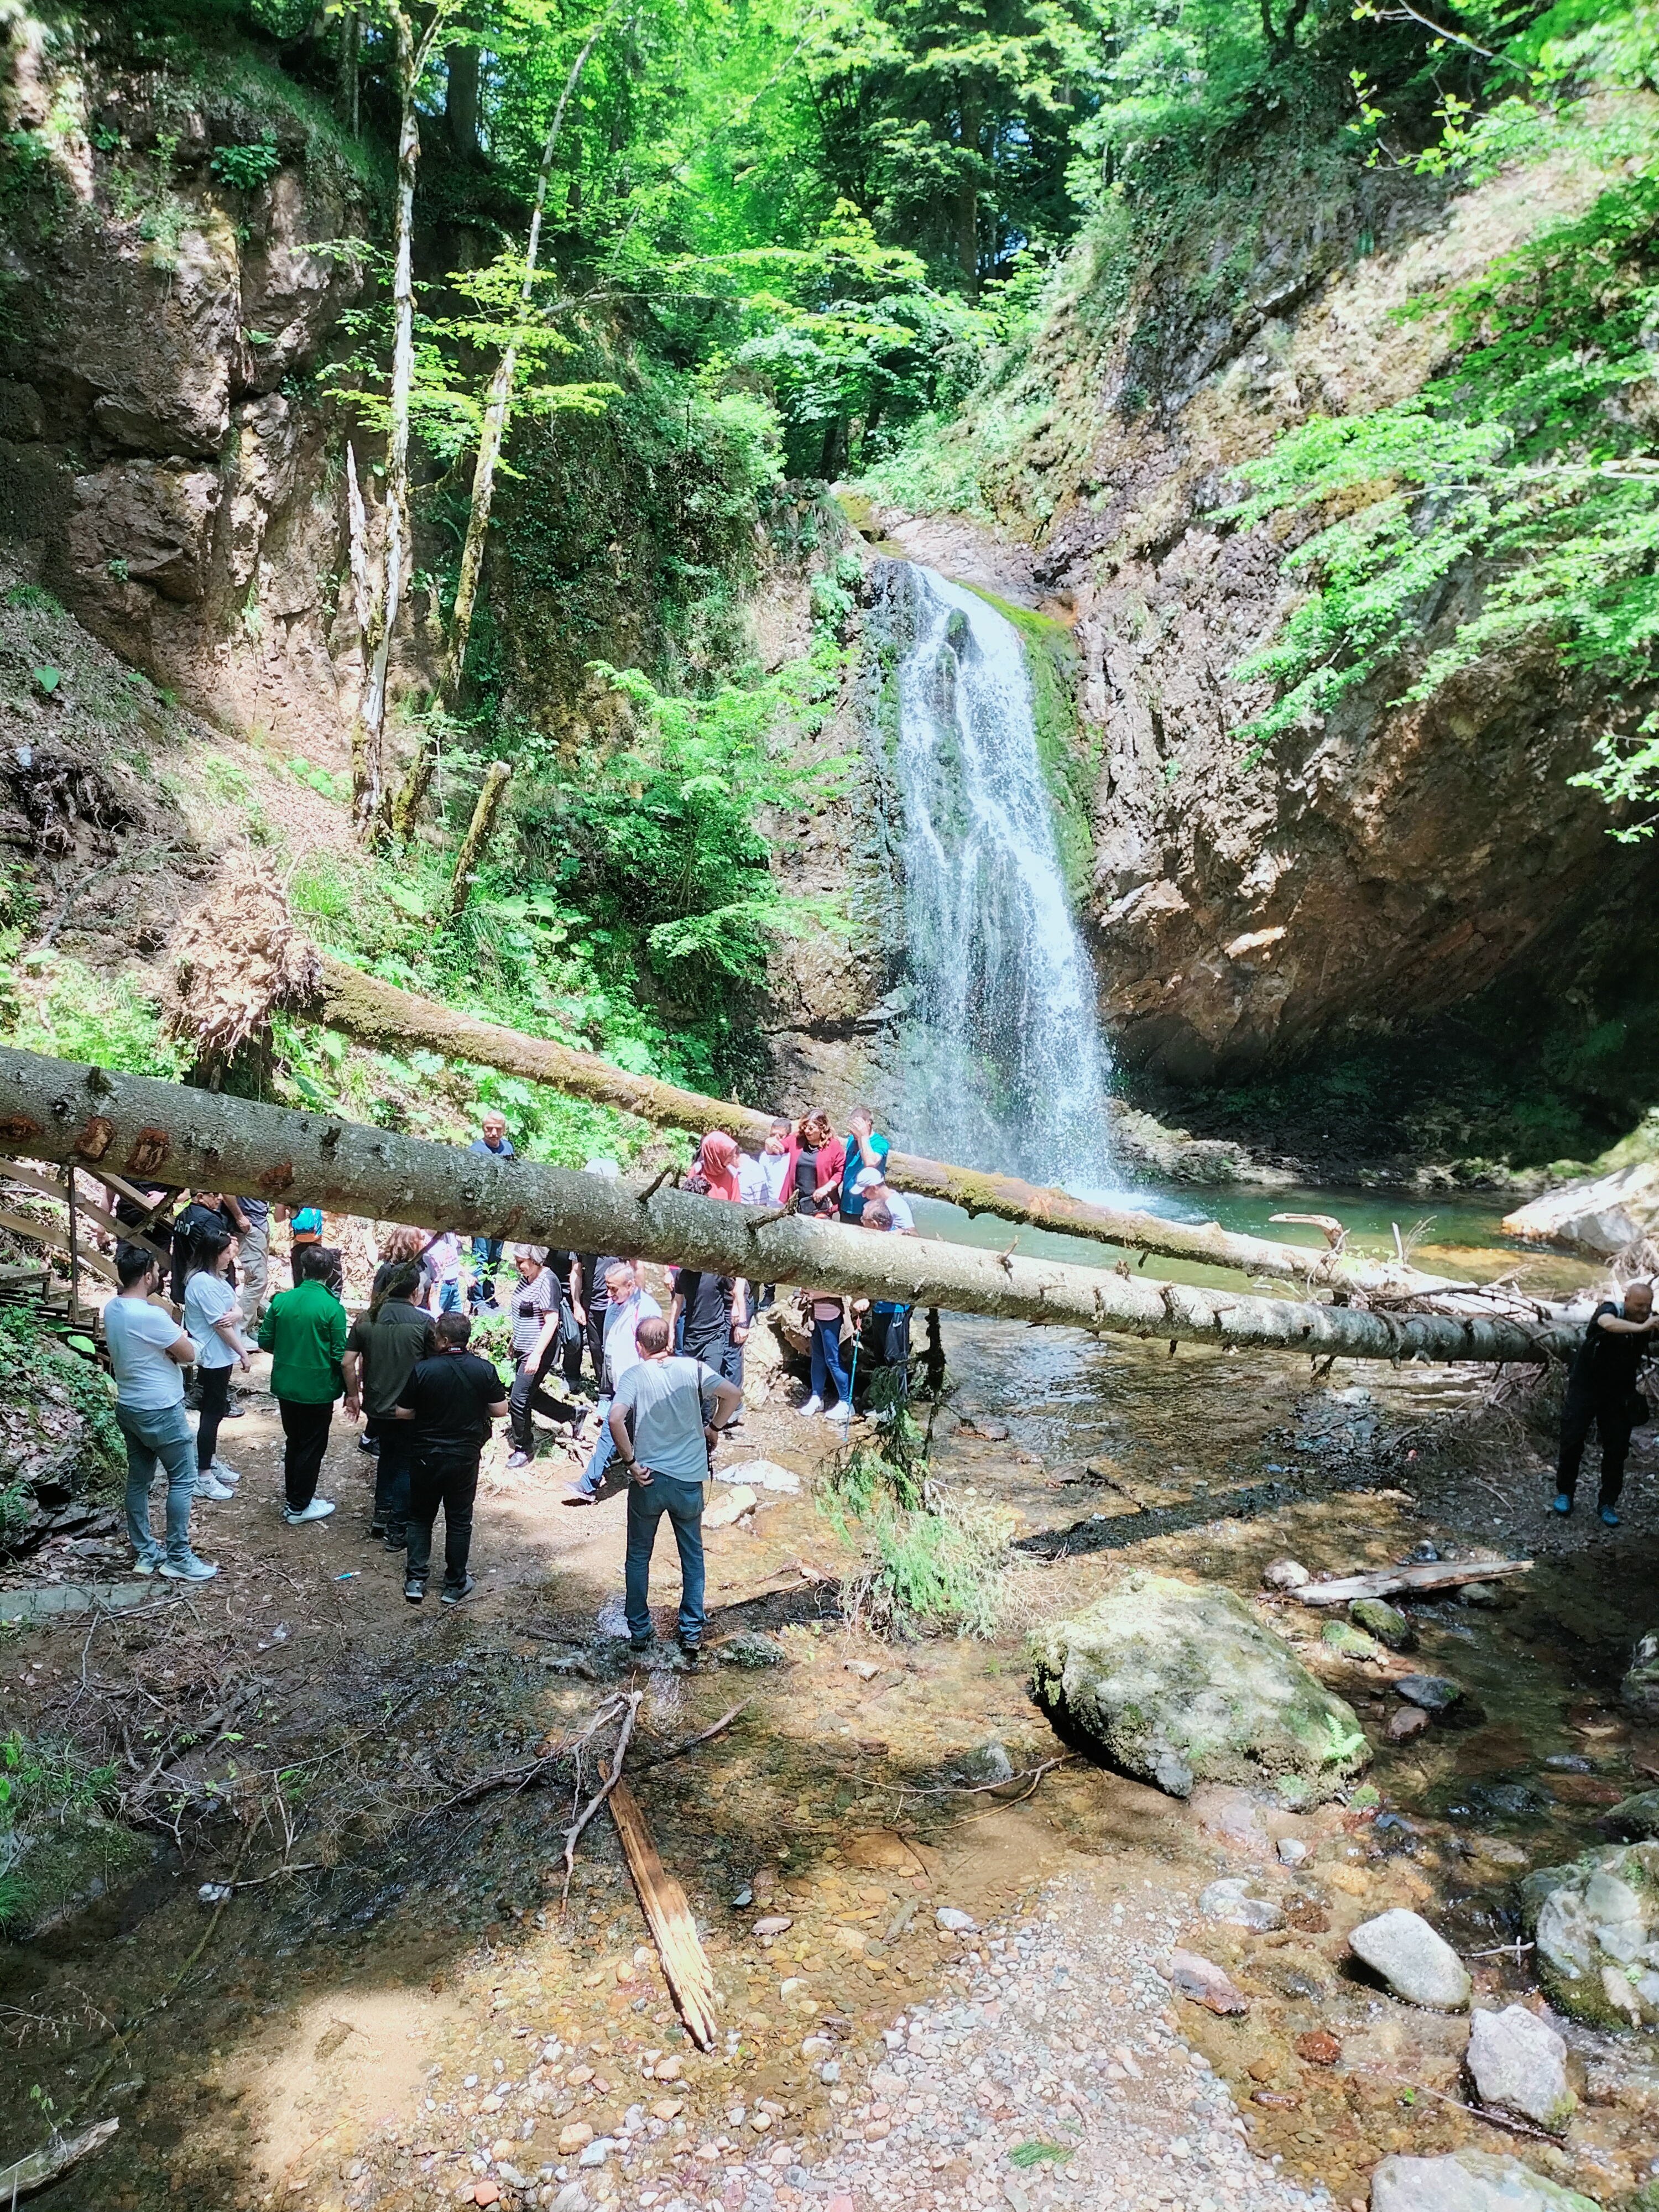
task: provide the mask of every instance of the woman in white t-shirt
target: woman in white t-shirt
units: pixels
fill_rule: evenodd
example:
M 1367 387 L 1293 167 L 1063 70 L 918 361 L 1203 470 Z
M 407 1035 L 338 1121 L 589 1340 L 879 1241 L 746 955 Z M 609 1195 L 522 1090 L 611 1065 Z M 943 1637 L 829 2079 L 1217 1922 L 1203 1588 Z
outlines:
M 116 1419 L 126 1442 L 128 1458 L 125 1512 L 137 1573 L 191 1580 L 212 1579 L 217 1566 L 197 1557 L 189 1543 L 189 1526 L 195 1480 L 191 1435 L 183 1407 L 183 1369 L 197 1357 L 193 1340 L 150 1296 L 161 1279 L 157 1263 L 144 1249 L 126 1244 L 118 1248 L 116 1264 L 119 1291 L 104 1307 L 103 1327 L 117 1387 Z M 159 1460 L 167 1475 L 165 1548 L 155 1542 L 149 1523 L 149 1492 Z
M 200 1379 L 200 1412 L 196 1443 L 197 1471 L 195 1495 L 217 1500 L 228 1498 L 240 1474 L 218 1457 L 216 1449 L 220 1425 L 228 1408 L 231 1373 L 234 1365 L 248 1371 L 250 1347 L 240 1334 L 237 1296 L 227 1279 L 232 1261 L 232 1241 L 203 1238 L 195 1246 L 198 1264 L 186 1280 L 184 1300 L 184 1324 L 195 1346 Z

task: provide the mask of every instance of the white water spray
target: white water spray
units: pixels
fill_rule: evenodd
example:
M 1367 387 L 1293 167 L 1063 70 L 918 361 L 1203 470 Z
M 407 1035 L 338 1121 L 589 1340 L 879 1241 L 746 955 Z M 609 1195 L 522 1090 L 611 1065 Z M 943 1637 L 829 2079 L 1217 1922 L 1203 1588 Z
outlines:
M 1071 912 L 1037 748 L 1030 685 L 1015 628 L 982 599 L 914 565 L 909 570 L 915 637 L 899 669 L 900 731 L 896 766 L 905 808 L 902 847 L 908 977 L 913 995 L 901 1039 L 901 1133 L 905 1148 L 1083 1190 L 1110 1183 L 1105 1103 L 1108 1057 L 1098 1031 L 1093 975 Z

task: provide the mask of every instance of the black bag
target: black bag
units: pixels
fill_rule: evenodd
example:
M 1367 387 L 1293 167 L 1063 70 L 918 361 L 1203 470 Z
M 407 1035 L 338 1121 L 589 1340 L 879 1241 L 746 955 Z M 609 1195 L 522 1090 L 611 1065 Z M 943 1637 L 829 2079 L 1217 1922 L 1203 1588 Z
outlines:
M 1652 1410 L 1649 1399 L 1641 1391 L 1632 1390 L 1626 1401 L 1626 1416 L 1632 1428 L 1646 1425 L 1653 1419 Z

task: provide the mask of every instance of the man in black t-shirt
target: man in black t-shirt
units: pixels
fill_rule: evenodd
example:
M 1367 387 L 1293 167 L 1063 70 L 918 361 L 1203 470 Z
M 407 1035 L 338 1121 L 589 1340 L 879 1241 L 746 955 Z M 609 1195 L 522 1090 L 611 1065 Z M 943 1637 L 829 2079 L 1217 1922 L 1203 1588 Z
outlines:
M 397 1419 L 416 1425 L 411 1461 L 404 1596 L 414 1605 L 423 1601 L 429 1568 L 434 1523 L 441 1504 L 446 1520 L 445 1575 L 440 1601 L 450 1605 L 464 1600 L 476 1587 L 467 1568 L 481 1454 L 493 1420 L 505 1418 L 508 1407 L 499 1375 L 491 1363 L 467 1351 L 472 1326 L 469 1316 L 452 1310 L 439 1316 L 434 1328 L 436 1352 L 416 1364 L 397 1404 Z
M 1608 1528 L 1619 1526 L 1618 1505 L 1634 1419 L 1637 1375 L 1659 1328 L 1650 1284 L 1635 1281 L 1626 1286 L 1622 1305 L 1607 1300 L 1597 1307 L 1571 1370 L 1563 1409 L 1554 1511 L 1564 1516 L 1572 1512 L 1580 1463 L 1590 1427 L 1596 1426 L 1602 1444 L 1599 1516 Z

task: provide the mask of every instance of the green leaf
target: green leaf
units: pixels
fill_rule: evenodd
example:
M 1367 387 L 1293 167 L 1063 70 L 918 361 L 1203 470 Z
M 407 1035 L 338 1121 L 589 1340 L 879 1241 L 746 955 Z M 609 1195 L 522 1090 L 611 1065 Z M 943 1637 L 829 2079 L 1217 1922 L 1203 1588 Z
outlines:
M 57 690 L 62 679 L 61 672 L 57 668 L 48 665 L 33 668 L 32 673 L 34 681 L 43 693 L 49 695 Z

